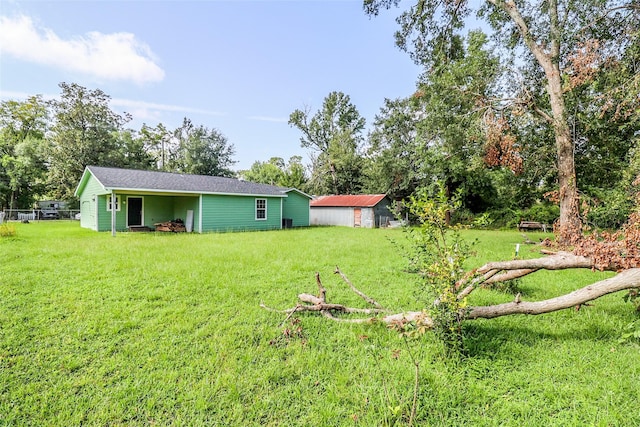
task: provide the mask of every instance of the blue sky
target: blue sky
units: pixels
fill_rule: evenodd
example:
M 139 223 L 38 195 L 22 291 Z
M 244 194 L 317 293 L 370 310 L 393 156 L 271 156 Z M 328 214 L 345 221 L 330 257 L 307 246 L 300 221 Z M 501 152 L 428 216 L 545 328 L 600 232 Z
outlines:
M 308 105 L 314 112 L 319 109 L 325 96 L 332 91 L 344 91 L 370 125 L 386 98 L 404 97 L 413 93 L 420 68 L 394 45 L 395 17 L 400 10 L 391 10 L 371 19 L 364 14 L 360 0 L 328 1 L 41 1 L 0 0 L 0 98 L 21 99 L 30 95 L 59 96 L 59 82 L 77 83 L 91 89 L 99 88 L 112 97 L 112 109 L 131 113 L 134 119 L 128 126 L 138 130 L 143 123 L 153 126 L 161 122 L 171 129 L 180 125 L 184 116 L 196 124 L 220 130 L 236 148 L 236 169 L 247 169 L 255 160 L 301 155 L 308 163 L 308 152 L 299 145 L 300 132 L 287 124 L 289 113 Z

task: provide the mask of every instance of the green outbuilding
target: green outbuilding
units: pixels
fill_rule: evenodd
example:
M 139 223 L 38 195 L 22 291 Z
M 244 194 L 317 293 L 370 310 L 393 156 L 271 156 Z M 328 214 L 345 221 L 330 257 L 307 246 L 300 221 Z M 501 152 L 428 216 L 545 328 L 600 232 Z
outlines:
M 82 227 L 100 231 L 123 231 L 143 228 L 154 229 L 154 224 L 181 219 L 184 223 L 187 231 L 198 232 L 215 232 L 265 230 L 309 226 L 309 208 L 311 197 L 300 190 L 250 182 L 232 178 L 91 166 L 87 165 L 75 193 L 80 201 L 80 223 Z

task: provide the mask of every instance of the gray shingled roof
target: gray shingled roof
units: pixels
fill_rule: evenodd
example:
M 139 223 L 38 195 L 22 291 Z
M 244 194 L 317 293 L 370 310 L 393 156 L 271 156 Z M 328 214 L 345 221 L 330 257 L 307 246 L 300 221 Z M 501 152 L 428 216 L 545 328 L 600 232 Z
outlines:
M 244 181 L 232 178 L 209 176 L 126 169 L 92 166 L 86 167 L 104 187 L 111 190 L 139 190 L 177 192 L 185 192 L 253 195 L 276 196 L 284 197 L 287 190 L 281 187 Z

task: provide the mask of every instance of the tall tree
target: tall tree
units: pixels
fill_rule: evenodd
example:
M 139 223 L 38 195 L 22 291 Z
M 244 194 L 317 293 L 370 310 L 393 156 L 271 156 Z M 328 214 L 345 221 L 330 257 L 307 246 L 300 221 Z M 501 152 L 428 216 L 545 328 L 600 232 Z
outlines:
M 487 208 L 496 199 L 490 178 L 483 163 L 486 149 L 485 142 L 489 134 L 491 111 L 484 100 L 495 98 L 500 67 L 497 58 L 487 47 L 487 36 L 479 31 L 471 31 L 467 37 L 453 36 L 447 55 L 440 58 L 439 65 L 421 76 L 413 102 L 420 118 L 417 124 L 418 136 L 425 143 L 423 169 L 432 182 L 436 180 L 444 183 L 447 194 L 460 193 L 466 207 L 476 212 Z M 515 172 L 519 172 L 519 166 L 516 161 L 505 165 L 513 168 Z
M 173 136 L 173 134 L 164 124 L 160 123 L 154 127 L 143 124 L 137 136 L 143 144 L 147 153 L 154 158 L 155 168 L 161 170 L 169 170 L 169 165 L 174 161 L 178 151 L 178 141 Z
M 49 185 L 52 196 L 65 200 L 71 199 L 86 165 L 107 166 L 121 166 L 123 162 L 123 154 L 120 149 L 119 132 L 130 117 L 120 115 L 111 110 L 109 106 L 110 97 L 99 89 L 91 90 L 74 83 L 61 83 L 62 94 L 59 100 L 53 101 L 53 105 L 55 122 L 51 130 L 49 160 L 50 158 Z
M 258 161 L 254 162 L 250 169 L 240 172 L 241 177 L 248 181 L 298 189 L 304 191 L 306 184 L 306 178 L 301 156 L 292 156 L 287 163 L 280 157 L 273 157 L 265 162 Z
M 232 157 L 235 153 L 234 146 L 228 142 L 227 138 L 216 129 L 209 129 L 201 125 L 196 127 L 189 119 L 184 118 L 182 126 L 174 130 L 174 137 L 177 141 L 177 154 L 171 167 L 174 171 L 193 174 L 231 177 L 236 174 L 230 169 L 235 162 Z
M 146 170 L 157 169 L 157 164 L 155 154 L 148 145 L 144 136 L 132 129 L 127 129 L 117 132 L 116 136 L 118 145 L 122 156 L 121 162 L 119 166 L 125 168 Z
M 581 223 L 578 210 L 578 192 L 574 157 L 575 145 L 569 126 L 564 87 L 564 80 L 568 55 L 580 48 L 581 43 L 594 38 L 621 44 L 627 33 L 616 29 L 629 27 L 638 9 L 628 8 L 635 2 L 601 1 L 576 2 L 557 0 L 547 0 L 520 2 L 509 0 L 486 0 L 485 4 L 478 10 L 480 18 L 484 18 L 493 28 L 496 42 L 513 56 L 523 51 L 521 59 L 525 64 L 535 64 L 541 71 L 538 87 L 543 88 L 548 103 L 541 105 L 533 103 L 533 98 L 521 97 L 520 106 L 525 104 L 546 121 L 553 131 L 555 143 L 559 191 L 558 196 L 560 207 L 560 239 L 570 241 L 581 234 Z M 447 55 L 453 45 L 454 35 L 464 29 L 464 19 L 472 12 L 468 1 L 442 2 L 435 0 L 419 0 L 398 18 L 401 28 L 396 35 L 398 44 L 405 49 L 410 50 L 414 59 L 430 68 L 434 65 L 434 59 Z M 381 9 L 399 5 L 400 0 L 364 0 L 365 11 L 371 15 L 377 15 Z
M 290 115 L 289 124 L 299 129 L 303 134 L 300 140 L 301 146 L 312 150 L 311 158 L 312 162 L 311 191 L 320 194 L 332 193 L 337 194 L 352 194 L 360 191 L 362 184 L 362 156 L 360 152 L 362 143 L 362 134 L 365 124 L 365 119 L 361 117 L 357 109 L 351 102 L 349 96 L 341 92 L 331 92 L 324 100 L 322 108 L 312 116 L 309 109 L 301 110 L 296 110 Z
M 17 208 L 31 207 L 36 198 L 44 193 L 44 184 L 46 172 L 45 142 L 44 137 L 49 124 L 48 119 L 49 113 L 47 104 L 43 101 L 41 96 L 33 96 L 22 102 L 12 100 L 4 101 L 0 104 L 0 207 Z
M 424 181 L 424 156 L 425 144 L 418 137 L 417 127 L 420 116 L 413 103 L 410 99 L 400 99 L 392 100 L 386 99 L 385 104 L 375 117 L 372 130 L 368 136 L 367 162 L 365 188 L 367 192 L 388 194 L 392 199 L 403 199 L 409 197 Z

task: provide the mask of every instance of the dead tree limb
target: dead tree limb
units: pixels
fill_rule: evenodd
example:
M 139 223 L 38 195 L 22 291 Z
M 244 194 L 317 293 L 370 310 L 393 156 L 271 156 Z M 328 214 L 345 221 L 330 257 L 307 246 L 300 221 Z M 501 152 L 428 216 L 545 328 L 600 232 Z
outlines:
M 357 289 L 347 277 L 341 271 L 337 265 L 334 274 L 339 274 L 342 278 L 350 287 L 354 293 L 355 293 L 363 299 L 368 303 L 379 309 L 384 309 L 378 302 L 371 298 L 366 295 Z
M 318 296 L 321 302 L 325 302 L 326 300 L 326 290 L 322 284 L 321 280 L 320 279 L 320 273 L 318 272 L 317 271 L 315 276 L 319 291 Z
M 299 294 L 298 298 L 300 302 L 295 307 L 284 310 L 277 310 L 260 303 L 260 306 L 266 310 L 286 313 L 287 317 L 285 321 L 297 312 L 318 312 L 329 319 L 354 323 L 366 323 L 375 321 L 376 317 L 361 319 L 353 319 L 355 318 L 346 319 L 335 317 L 332 313 L 336 312 L 345 313 L 353 313 L 371 315 L 376 315 L 387 312 L 379 303 L 358 290 L 342 272 L 336 267 L 335 273 L 340 275 L 346 283 L 350 286 L 351 290 L 370 304 L 376 308 L 362 308 L 348 307 L 341 304 L 332 304 L 326 302 L 326 289 L 323 285 L 320 277 L 320 273 L 316 272 L 315 276 L 318 292 L 317 296 L 305 293 Z
M 540 301 L 530 302 L 522 301 L 518 294 L 513 302 L 488 306 L 479 306 L 471 307 L 459 313 L 461 320 L 487 319 L 516 314 L 538 315 L 582 305 L 606 295 L 628 289 L 640 289 L 640 268 L 634 268 L 623 271 L 615 276 L 584 287 L 568 294 Z M 391 314 L 381 317 L 376 317 L 387 311 L 376 307 L 372 309 L 348 307 L 341 304 L 334 304 L 328 303 L 323 299 L 326 295 L 326 290 L 320 293 L 323 298 L 308 294 L 301 293 L 298 297 L 301 302 L 292 308 L 284 310 L 276 310 L 261 304 L 264 309 L 285 313 L 290 316 L 297 312 L 318 312 L 329 319 L 340 322 L 359 323 L 372 323 L 379 322 L 389 325 L 399 323 L 414 322 L 428 328 L 433 327 L 433 320 L 428 317 L 424 311 L 413 311 Z M 339 318 L 333 313 L 348 313 L 363 314 L 371 316 L 366 318 Z M 499 266 L 509 267 L 522 265 L 512 261 L 506 261 L 507 264 L 499 263 L 492 263 L 493 266 Z M 582 267 L 585 262 L 578 257 L 569 257 L 564 259 L 575 261 Z M 554 269 L 558 269 L 558 264 L 554 262 L 547 265 Z M 320 287 L 319 273 L 316 278 Z M 533 265 L 542 265 L 536 261 Z
M 517 279 L 523 277 L 534 272 L 538 271 L 538 269 L 518 269 L 516 270 L 510 270 L 507 272 L 500 273 L 495 275 L 488 279 L 483 282 L 485 284 L 499 283 L 502 282 Z
M 475 270 L 469 275 L 456 284 L 456 289 L 466 285 L 464 289 L 458 293 L 457 299 L 460 300 L 467 296 L 479 286 L 484 285 L 498 283 L 523 277 L 539 270 L 558 270 L 578 268 L 586 268 L 595 269 L 595 262 L 590 258 L 582 256 L 577 256 L 568 252 L 554 252 L 550 256 L 539 258 L 520 260 L 512 260 L 488 263 Z M 616 270 L 612 265 L 610 270 Z
M 594 268 L 594 263 L 592 259 L 584 256 L 579 256 L 566 252 L 559 252 L 554 255 L 538 258 L 522 260 L 513 260 L 488 263 L 477 269 L 477 272 L 482 274 L 492 270 L 536 270 L 540 269 L 551 270 L 558 270 L 576 268 Z
M 547 313 L 577 306 L 596 299 L 608 294 L 628 289 L 640 288 L 640 268 L 634 268 L 622 272 L 611 278 L 600 281 L 577 290 L 565 295 L 545 300 L 533 302 L 517 301 L 508 303 L 490 306 L 478 307 L 472 307 L 464 317 L 466 319 L 474 319 L 483 318 L 487 319 L 514 314 L 526 314 L 535 315 Z

